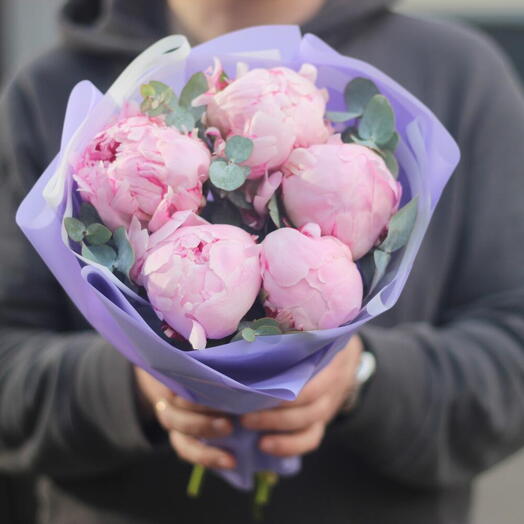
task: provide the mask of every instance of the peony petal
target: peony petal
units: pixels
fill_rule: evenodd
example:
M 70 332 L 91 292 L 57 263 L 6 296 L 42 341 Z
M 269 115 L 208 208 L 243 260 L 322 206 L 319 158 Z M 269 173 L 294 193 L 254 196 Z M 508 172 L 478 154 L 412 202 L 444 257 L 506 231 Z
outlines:
M 172 235 L 180 228 L 190 226 L 205 225 L 209 224 L 207 221 L 194 213 L 190 211 L 181 211 L 173 214 L 170 220 L 151 235 L 150 240 L 150 245 L 153 247 L 168 239 Z
M 202 325 L 193 319 L 191 332 L 189 336 L 189 341 L 194 349 L 197 350 L 205 349 L 207 342 L 206 333 Z
M 147 276 L 154 272 L 158 271 L 162 269 L 171 261 L 173 253 L 173 248 L 169 245 L 165 245 L 154 250 L 150 253 L 147 256 L 144 263 L 143 270 L 144 274 Z
M 311 238 L 320 238 L 321 236 L 321 230 L 319 225 L 318 224 L 309 222 L 301 228 L 299 229 L 301 233 Z
M 306 63 L 301 65 L 301 67 L 299 71 L 299 74 L 314 84 L 316 82 L 318 74 L 318 70 L 315 66 L 311 64 Z
M 267 205 L 275 193 L 281 185 L 283 176 L 281 172 L 278 171 L 269 176 L 268 176 L 267 171 L 259 185 L 253 198 L 253 205 L 257 213 L 262 216 L 267 215 Z

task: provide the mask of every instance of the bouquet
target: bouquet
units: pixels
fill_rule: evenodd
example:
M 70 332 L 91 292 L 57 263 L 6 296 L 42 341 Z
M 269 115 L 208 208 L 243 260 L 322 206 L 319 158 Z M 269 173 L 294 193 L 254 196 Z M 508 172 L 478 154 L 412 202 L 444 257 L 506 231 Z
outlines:
M 226 35 L 191 49 L 184 36 L 172 36 L 158 42 L 136 59 L 104 96 L 89 81 L 78 84 L 70 95 L 60 152 L 19 207 L 17 222 L 81 312 L 97 331 L 134 364 L 143 368 L 175 392 L 192 401 L 237 415 L 294 400 L 306 383 L 324 367 L 362 325 L 394 305 L 405 282 L 439 197 L 459 158 L 458 147 L 434 115 L 402 87 L 369 64 L 339 54 L 313 35 L 302 36 L 296 26 L 274 26 L 247 29 Z M 217 472 L 238 488 L 251 489 L 255 475 L 267 471 L 287 476 L 300 470 L 300 458 L 280 459 L 263 454 L 257 447 L 258 435 L 237 425 L 233 435 L 218 442 L 237 456 L 237 470 Z

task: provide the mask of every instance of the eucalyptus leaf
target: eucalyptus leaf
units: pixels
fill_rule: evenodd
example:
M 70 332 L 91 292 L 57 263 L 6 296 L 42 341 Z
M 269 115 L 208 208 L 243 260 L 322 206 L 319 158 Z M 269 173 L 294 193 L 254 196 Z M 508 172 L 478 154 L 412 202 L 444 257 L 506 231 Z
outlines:
M 348 112 L 331 111 L 326 113 L 326 118 L 331 121 L 336 123 L 339 122 L 345 122 L 347 121 L 355 118 L 354 114 L 349 112 Z
M 169 106 L 174 96 L 174 92 L 169 88 L 169 89 L 163 92 L 159 95 L 158 95 L 157 99 L 160 105 Z
M 244 329 L 251 329 L 251 322 L 249 321 L 242 321 L 238 324 L 238 328 L 236 333 L 232 339 L 231 340 L 232 342 L 240 340 L 244 340 L 243 339 L 242 333 Z
M 254 342 L 256 339 L 256 332 L 251 328 L 244 328 L 241 332 L 242 338 L 248 342 Z
M 196 121 L 200 120 L 206 109 L 206 106 L 202 105 L 203 106 L 191 107 L 189 109 L 193 116 L 195 120 Z
M 380 249 L 376 249 L 373 253 L 373 255 L 375 266 L 375 270 L 369 292 L 371 293 L 376 287 L 382 279 L 386 273 L 387 267 L 391 259 L 391 254 L 385 252 Z
M 254 145 L 252 140 L 241 136 L 236 135 L 229 138 L 226 143 L 225 154 L 228 159 L 229 160 L 236 163 L 241 163 L 247 161 L 252 154 Z
M 102 223 L 102 220 L 97 211 L 95 207 L 91 204 L 87 202 L 83 202 L 80 207 L 79 212 L 79 218 L 84 224 L 87 227 L 94 223 Z
M 380 244 L 379 248 L 385 252 L 392 253 L 400 249 L 406 245 L 408 241 L 415 224 L 418 211 L 418 197 L 415 197 L 395 214 L 391 219 L 388 226 L 388 233 L 384 241 Z
M 148 114 L 151 110 L 152 112 L 152 99 L 148 98 L 144 100 L 143 101 L 140 106 L 140 111 L 144 114 Z
M 151 109 L 145 112 L 151 117 L 157 117 L 161 115 L 165 114 L 169 112 L 169 108 L 166 106 L 162 104 L 158 104 L 154 102 L 153 101 Z
M 239 333 L 245 328 L 251 327 L 252 325 L 252 321 L 242 320 L 238 325 L 238 333 Z
M 198 72 L 193 75 L 189 80 L 183 89 L 179 98 L 179 104 L 184 107 L 190 108 L 193 100 L 197 97 L 207 92 L 208 88 L 208 83 L 206 77 L 203 72 Z
M 242 171 L 244 175 L 244 176 L 246 180 L 249 176 L 251 172 L 251 168 L 248 166 L 238 166 Z
M 398 178 L 399 170 L 399 165 L 397 160 L 394 154 L 389 150 L 384 150 L 380 152 L 388 169 L 394 177 L 395 179 Z
M 181 132 L 189 132 L 194 129 L 196 122 L 194 117 L 190 110 L 184 107 L 178 106 L 168 114 L 166 118 L 166 124 L 169 126 L 174 126 L 178 128 Z
M 256 336 L 268 336 L 281 335 L 282 333 L 281 329 L 277 326 L 264 325 L 257 328 L 256 328 L 255 332 Z
M 68 217 L 64 219 L 64 226 L 68 235 L 70 239 L 76 242 L 81 242 L 83 239 L 86 232 L 86 228 L 83 222 L 73 217 Z
M 107 245 L 97 246 L 88 246 L 84 243 L 82 243 L 82 248 L 81 252 L 82 256 L 88 259 L 101 265 L 106 267 L 112 271 L 113 270 L 117 255 L 113 248 Z
M 167 112 L 173 111 L 179 107 L 179 104 L 175 94 L 175 96 L 166 104 L 166 105 L 169 111 Z
M 89 244 L 94 245 L 102 245 L 107 243 L 111 239 L 112 233 L 107 227 L 102 224 L 98 223 L 93 223 L 87 228 L 86 232 L 85 239 Z
M 366 140 L 362 139 L 356 135 L 352 135 L 350 136 L 351 142 L 349 143 L 353 143 L 367 147 L 372 149 L 378 151 L 379 149 L 375 142 L 371 140 Z
M 281 222 L 277 196 L 276 194 L 273 194 L 268 204 L 268 209 L 270 217 L 273 222 L 277 228 L 281 228 Z
M 394 153 L 398 144 L 400 139 L 399 134 L 395 131 L 392 136 L 390 140 L 386 143 L 382 145 L 381 144 L 381 149 L 384 150 L 390 151 Z
M 209 172 L 210 182 L 216 187 L 228 191 L 234 191 L 243 185 L 249 173 L 243 166 L 239 166 L 236 164 L 229 164 L 222 160 L 217 160 L 211 163 Z
M 278 321 L 273 318 L 269 317 L 263 317 L 265 318 L 258 319 L 250 323 L 251 327 L 256 330 L 262 327 L 263 326 L 268 326 L 279 329 L 281 331 Z
M 126 231 L 124 227 L 119 227 L 114 231 L 113 236 L 114 242 L 117 249 L 117 255 L 115 263 L 115 268 L 129 279 L 129 273 L 135 262 L 135 254 L 129 242 Z
M 143 84 L 140 89 L 140 93 L 143 98 L 153 97 L 154 96 L 156 92 L 154 88 L 149 84 Z
M 156 96 L 157 95 L 161 95 L 167 92 L 173 92 L 171 88 L 166 84 L 162 82 L 154 80 L 151 80 L 148 85 L 154 90 Z
M 395 118 L 393 110 L 387 98 L 382 95 L 375 95 L 366 107 L 358 128 L 359 135 L 361 139 L 372 141 L 378 145 L 386 144 L 392 137 L 395 130 Z
M 161 82 L 152 80 L 148 83 L 141 86 L 140 91 L 144 99 L 141 105 L 141 111 L 153 117 L 159 116 L 169 111 L 169 105 L 174 99 L 176 102 L 176 96 L 172 89 L 167 85 Z
M 349 82 L 345 89 L 344 96 L 346 103 L 348 114 L 352 116 L 349 118 L 357 118 L 362 116 L 367 106 L 372 98 L 379 93 L 377 86 L 370 80 L 362 77 L 358 77 Z

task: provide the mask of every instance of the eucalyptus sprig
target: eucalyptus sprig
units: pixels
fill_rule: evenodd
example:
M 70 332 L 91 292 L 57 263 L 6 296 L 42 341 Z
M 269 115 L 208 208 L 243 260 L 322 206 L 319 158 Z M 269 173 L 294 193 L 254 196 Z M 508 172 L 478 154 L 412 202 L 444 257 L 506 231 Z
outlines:
M 82 256 L 109 269 L 113 273 L 120 274 L 129 282 L 129 273 L 135 262 L 134 252 L 129 242 L 125 228 L 120 226 L 113 232 L 103 225 L 95 207 L 85 202 L 81 205 L 78 217 L 65 217 L 64 226 L 69 237 L 73 241 L 80 244 Z
M 343 141 L 347 143 L 354 143 L 368 147 L 374 150 L 382 156 L 390 172 L 397 178 L 399 171 L 399 166 L 394 153 L 399 140 L 399 136 L 396 130 L 395 114 L 391 105 L 387 98 L 381 94 L 376 84 L 369 79 L 358 77 L 349 82 L 345 88 L 344 95 L 347 110 L 340 112 L 327 112 L 326 117 L 333 122 L 342 122 L 355 121 L 353 125 L 347 128 L 342 134 Z
M 253 143 L 251 139 L 236 135 L 231 137 L 226 141 L 225 154 L 225 158 L 218 158 L 213 161 L 210 166 L 209 175 L 210 182 L 218 189 L 229 192 L 234 191 L 242 186 L 247 179 L 251 171 L 250 167 L 241 165 L 240 164 L 248 160 L 253 151 Z
M 371 293 L 376 287 L 384 276 L 391 260 L 393 253 L 401 249 L 407 244 L 416 222 L 418 211 L 418 197 L 415 197 L 398 211 L 390 220 L 386 237 L 377 247 L 359 261 L 359 266 L 361 270 L 368 289 L 367 294 Z
M 232 341 L 242 340 L 242 339 L 248 342 L 254 342 L 258 336 L 271 336 L 284 334 L 284 331 L 278 322 L 272 318 L 267 317 L 251 321 L 244 321 L 240 323 L 237 334 L 233 337 Z
M 173 105 L 177 103 L 177 97 L 173 90 L 167 85 L 158 81 L 152 80 L 147 84 L 143 84 L 140 89 L 143 100 L 140 106 L 140 110 L 144 113 L 152 117 L 157 117 L 161 115 L 169 113 L 172 109 Z
M 269 215 L 274 225 L 278 228 L 282 227 L 282 222 L 279 204 L 277 193 L 272 195 L 272 196 L 267 205 Z
M 143 98 L 143 101 L 140 107 L 142 112 L 152 117 L 165 116 L 165 121 L 167 125 L 177 127 L 180 131 L 185 133 L 193 130 L 198 124 L 205 110 L 205 105 L 193 107 L 193 101 L 208 90 L 208 84 L 205 75 L 199 71 L 191 77 L 183 89 L 179 98 L 168 85 L 158 81 L 151 81 L 147 84 L 142 85 L 140 91 Z

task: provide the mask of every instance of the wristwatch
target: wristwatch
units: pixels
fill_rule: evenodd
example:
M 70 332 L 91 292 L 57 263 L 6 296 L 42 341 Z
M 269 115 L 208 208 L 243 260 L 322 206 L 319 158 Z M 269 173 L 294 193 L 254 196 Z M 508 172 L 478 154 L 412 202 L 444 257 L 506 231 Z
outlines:
M 363 351 L 361 357 L 359 365 L 356 372 L 355 382 L 355 386 L 347 398 L 342 405 L 340 409 L 340 414 L 348 414 L 355 406 L 358 400 L 363 387 L 370 379 L 373 375 L 376 369 L 376 359 L 374 355 L 367 351 Z

